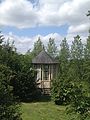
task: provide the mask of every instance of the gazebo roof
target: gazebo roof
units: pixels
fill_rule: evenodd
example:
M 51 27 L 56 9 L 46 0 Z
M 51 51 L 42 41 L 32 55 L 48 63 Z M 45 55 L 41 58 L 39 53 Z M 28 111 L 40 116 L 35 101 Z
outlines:
M 59 63 L 49 55 L 48 56 L 47 52 L 44 50 L 40 52 L 32 61 L 33 64 L 54 64 Z

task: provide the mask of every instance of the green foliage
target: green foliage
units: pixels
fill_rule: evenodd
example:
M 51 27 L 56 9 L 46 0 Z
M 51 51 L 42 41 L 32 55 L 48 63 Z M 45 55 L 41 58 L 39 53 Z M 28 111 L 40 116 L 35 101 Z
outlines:
M 60 46 L 61 48 L 59 54 L 59 62 L 60 60 L 59 68 L 59 72 L 57 78 L 55 78 L 52 82 L 52 97 L 56 103 L 57 104 L 62 104 L 66 102 L 67 104 L 67 99 L 68 99 L 67 95 L 65 93 L 68 81 L 67 83 L 67 75 L 68 71 L 67 73 L 69 64 L 68 62 L 70 55 L 68 43 L 67 42 L 65 37 L 64 41 L 63 39 Z
M 85 59 L 90 59 L 90 33 L 89 31 L 89 35 L 87 39 L 86 45 L 84 51 L 84 53 L 85 57 L 84 55 Z
M 74 41 L 72 42 L 71 49 L 71 58 L 74 59 L 80 59 L 78 60 L 82 59 L 83 55 L 83 44 L 82 43 L 79 35 L 75 36 L 77 37 L 74 37 Z
M 4 42 L 1 48 L 0 55 L 0 63 L 10 67 L 12 69 L 10 70 L 16 71 L 20 71 L 21 68 L 20 55 L 18 55 L 14 49 L 15 49 L 12 44 L 11 46 L 8 40 L 7 43 L 4 44 Z
M 90 107 L 90 97 L 88 88 L 84 86 L 87 86 L 90 82 L 90 63 L 89 52 L 90 46 L 89 44 L 90 40 L 88 36 L 86 47 L 85 45 L 84 47 L 82 43 L 80 37 L 80 36 L 76 35 L 78 36 L 74 37 L 74 41 L 72 43 L 71 48 L 71 52 L 69 52 L 69 48 L 67 44 L 65 38 L 61 43 L 61 48 L 59 56 L 60 60 L 60 64 L 59 73 L 58 77 L 53 80 L 52 83 L 52 97 L 55 103 L 58 104 L 70 104 L 70 110 L 75 112 L 80 115 L 80 120 L 81 120 L 85 119 L 88 115 Z M 83 47 L 84 48 L 86 49 L 84 51 Z
M 37 41 L 34 43 L 34 47 L 31 53 L 33 57 L 34 57 L 40 53 L 44 48 L 44 46 L 40 38 L 40 36 Z
M 36 96 L 37 94 L 37 88 L 35 80 L 35 71 L 34 70 L 29 68 L 28 71 L 26 67 L 26 70 L 24 67 L 24 70 L 22 72 L 18 73 L 18 78 L 17 76 L 16 80 L 12 81 L 12 84 L 14 88 L 14 92 L 15 96 L 18 96 L 21 101 L 30 101 L 36 99 L 35 97 L 38 97 Z
M 36 78 L 36 71 L 35 71 L 32 69 L 31 60 L 30 56 L 26 54 L 27 55 L 22 55 L 19 57 L 22 67 L 21 65 L 21 70 L 17 72 L 16 73 L 15 80 L 12 81 L 12 84 L 14 88 L 14 95 L 18 97 L 21 101 L 31 101 L 37 99 L 39 94 L 37 89 Z
M 67 107 L 67 112 L 73 112 L 74 111 L 79 114 L 80 120 L 85 120 L 89 114 L 90 106 L 90 97 L 87 97 L 85 93 L 87 91 L 83 91 L 83 89 L 82 85 L 73 84 L 72 88 L 70 92 L 70 98 L 71 102 L 70 100 L 70 105 L 71 106 Z
M 20 103 L 16 102 L 16 100 L 13 94 L 13 88 L 10 83 L 13 78 L 14 80 L 14 74 L 10 67 L 8 66 L 12 64 L 8 64 L 10 59 L 9 57 L 9 53 L 12 52 L 13 52 L 11 46 L 10 48 L 9 43 L 5 44 L 3 43 L 4 39 L 5 39 L 3 35 L 0 35 L 0 119 L 3 120 L 21 120 L 20 115 L 19 108 L 19 104 Z
M 70 80 L 74 79 L 75 81 L 75 78 L 77 82 L 79 80 L 81 83 L 83 72 L 84 72 L 83 69 L 83 60 L 84 56 L 83 45 L 79 35 L 78 34 L 75 38 L 74 36 L 74 41 L 72 42 L 71 49 L 71 59 L 69 72 L 73 73 L 68 76 L 71 77 L 73 75 L 75 75 L 75 77 L 73 76 L 74 77 Z
M 60 80 L 53 80 L 53 85 L 54 87 L 52 89 L 52 98 L 55 103 L 55 104 L 59 105 L 63 105 L 64 103 L 64 105 L 68 104 L 71 106 L 67 107 L 67 111 L 68 113 L 71 112 L 75 112 L 79 114 L 80 114 L 80 119 L 83 120 L 89 115 L 90 105 L 90 97 L 86 96 L 86 92 L 88 91 L 84 91 L 82 85 L 81 85 L 76 82 L 75 84 L 73 81 L 63 82 L 63 79 L 62 81 Z
M 56 47 L 54 39 L 50 38 L 49 39 L 48 46 L 47 47 L 47 51 L 49 55 L 55 58 L 57 54 L 57 47 Z
M 1 30 L 0 32 L 0 44 L 2 44 L 2 43 L 4 39 L 4 37 L 1 33 Z M 0 46 L 1 48 L 1 45 Z
M 61 78 L 62 77 L 65 78 L 67 73 L 68 65 L 68 60 L 70 59 L 70 55 L 69 46 L 66 39 L 65 37 L 64 40 L 63 39 L 60 45 L 59 58 L 60 65 L 58 66 L 60 66 L 59 71 L 60 69 L 59 73 Z
M 59 59 L 62 61 L 60 62 L 66 61 L 64 62 L 68 61 L 68 60 L 70 57 L 69 45 L 68 44 L 66 38 L 64 38 L 61 43 L 60 46 Z
M 11 69 L 5 66 L 0 64 L 0 119 L 3 120 L 15 120 L 13 119 L 17 120 L 21 120 L 20 118 L 19 105 L 17 101 L 16 103 L 14 96 L 13 97 L 13 93 L 12 90 L 13 92 L 13 88 L 10 84 L 10 82 L 13 78 L 13 75 L 11 70 L 9 70 Z
M 58 105 L 67 104 L 68 101 L 69 103 L 69 98 L 68 100 L 69 96 L 68 98 L 68 92 L 67 87 L 70 87 L 68 86 L 69 84 L 68 85 L 64 83 L 64 82 L 63 78 L 59 77 L 61 78 L 57 78 L 53 80 L 52 85 L 52 91 L 51 89 L 52 93 L 51 96 L 52 94 L 52 99 L 55 103 L 56 104 Z
M 33 70 L 30 70 L 31 66 L 31 59 L 29 55 L 18 55 L 15 50 L 13 46 L 15 45 L 11 44 L 10 46 L 9 39 L 5 44 L 1 45 L 0 58 L 0 63 L 1 63 L 9 67 L 10 67 L 10 68 L 14 73 L 14 78 L 11 82 L 10 80 L 12 87 L 13 85 L 14 90 L 13 88 L 14 95 L 18 97 L 21 100 L 25 100 L 23 101 L 30 99 L 34 99 L 36 94 L 37 90 L 35 79 L 35 74 Z

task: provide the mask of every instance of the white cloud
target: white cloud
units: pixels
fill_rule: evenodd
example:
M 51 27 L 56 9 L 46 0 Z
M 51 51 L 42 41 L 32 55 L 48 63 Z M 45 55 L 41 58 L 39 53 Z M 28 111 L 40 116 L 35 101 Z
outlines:
M 9 26 L 14 26 L 18 28 L 28 28 L 38 26 L 46 26 L 50 25 L 55 26 L 59 26 L 63 24 L 67 24 L 71 26 L 76 25 L 83 24 L 88 22 L 88 18 L 86 16 L 87 11 L 90 9 L 90 0 L 57 0 L 59 1 L 53 0 L 39 0 L 39 3 L 34 6 L 35 5 L 31 3 L 30 0 L 3 0 L 3 1 L 0 5 L 0 25 Z
M 78 33 L 76 34 L 88 32 L 90 25 L 90 23 L 86 23 L 82 24 L 69 26 L 68 33 Z
M 38 17 L 37 13 L 35 9 L 33 9 L 33 6 L 29 1 L 25 0 L 14 0 L 16 1 L 10 0 L 4 0 L 0 5 L 0 16 L 3 16 L 1 17 L 0 18 L 0 24 L 6 26 L 14 26 L 20 28 L 24 28 L 36 26 L 38 23 Z

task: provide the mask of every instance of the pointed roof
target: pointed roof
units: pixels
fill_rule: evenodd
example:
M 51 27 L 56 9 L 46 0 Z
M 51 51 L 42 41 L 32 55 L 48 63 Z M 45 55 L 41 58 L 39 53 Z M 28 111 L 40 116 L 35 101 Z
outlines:
M 54 64 L 59 63 L 49 55 L 47 53 L 45 50 L 42 50 L 32 61 L 33 64 Z

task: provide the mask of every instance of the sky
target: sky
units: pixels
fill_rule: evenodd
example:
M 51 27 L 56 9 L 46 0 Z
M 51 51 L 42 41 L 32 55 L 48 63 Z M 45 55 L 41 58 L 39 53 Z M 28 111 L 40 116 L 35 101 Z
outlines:
M 2 32 L 6 37 L 6 40 L 9 36 L 10 41 L 15 41 L 15 45 L 19 53 L 23 53 L 27 52 L 28 49 L 32 49 L 34 44 L 38 39 L 38 37 L 40 37 L 44 45 L 46 46 L 50 37 L 55 39 L 55 42 L 58 48 L 60 45 L 61 40 L 65 38 L 63 37 L 66 37 L 69 45 L 72 43 L 73 39 L 76 35 L 80 35 L 83 43 L 85 43 L 85 39 L 86 39 L 88 35 L 88 31 L 90 27 L 90 20 L 86 15 L 88 11 L 89 9 L 90 11 L 90 0 L 0 0 L 0 28 Z

